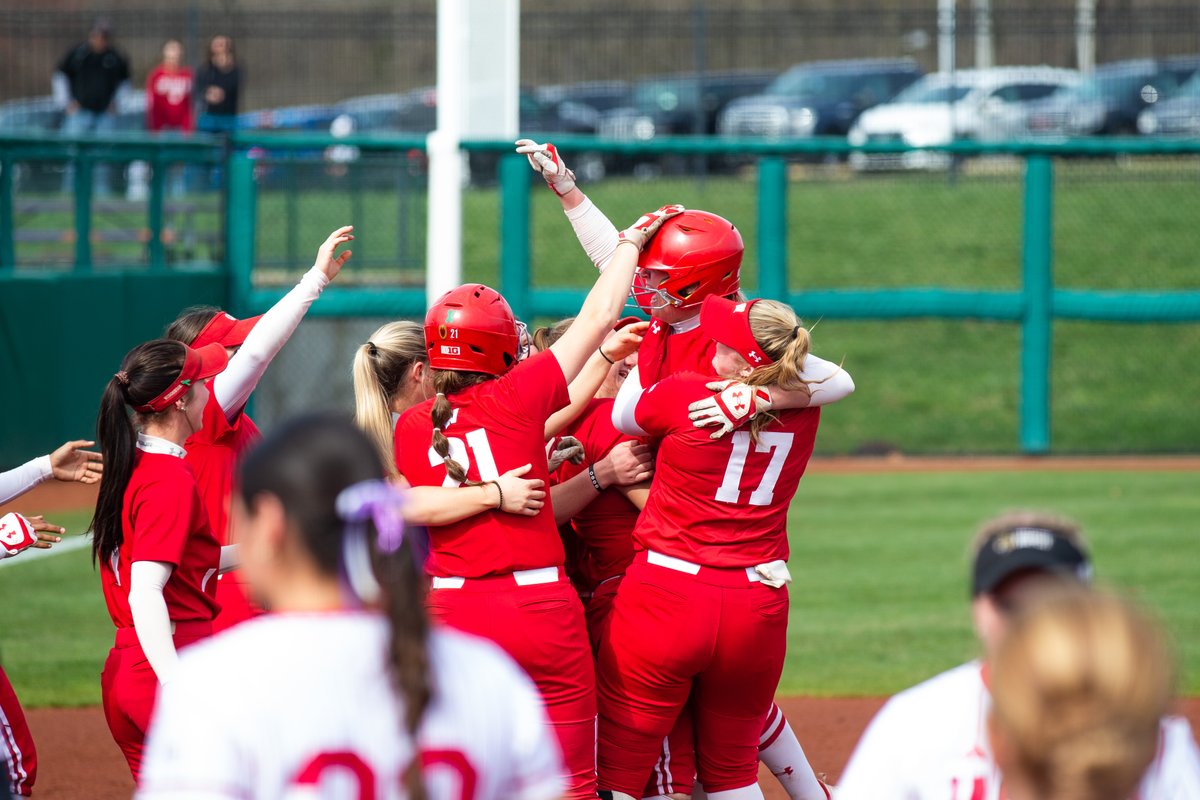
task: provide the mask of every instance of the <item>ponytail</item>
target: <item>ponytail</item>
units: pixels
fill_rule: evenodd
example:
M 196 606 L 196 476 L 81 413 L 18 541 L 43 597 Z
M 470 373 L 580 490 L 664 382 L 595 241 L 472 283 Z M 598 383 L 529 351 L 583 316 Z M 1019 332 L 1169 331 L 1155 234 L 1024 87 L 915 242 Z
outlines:
M 91 523 L 93 563 L 110 558 L 123 542 L 123 519 L 124 495 L 130 481 L 135 461 L 137 436 L 133 417 L 127 406 L 141 406 L 161 394 L 179 374 L 182 369 L 186 350 L 177 340 L 157 339 L 138 346 L 125 355 L 119 371 L 106 384 L 97 416 L 97 440 L 104 458 L 105 468 L 100 483 L 97 503 Z M 136 421 L 140 423 L 152 417 L 154 413 L 136 414 Z
M 437 394 L 431 413 L 433 425 L 432 445 L 436 453 L 443 458 L 449 477 L 461 484 L 472 486 L 482 485 L 480 481 L 468 480 L 465 468 L 450 455 L 450 443 L 443 430 L 450 420 L 452 408 L 447 396 L 474 385 L 482 383 L 495 377 L 484 373 L 447 370 L 433 370 L 433 386 Z
M 748 316 L 751 332 L 764 353 L 771 358 L 773 363 L 755 368 L 742 382 L 752 386 L 777 386 L 787 392 L 807 387 L 807 382 L 801 377 L 810 346 L 809 332 L 791 308 L 785 304 L 772 300 L 760 300 L 750 307 Z M 778 418 L 774 413 L 759 414 L 750 424 L 749 430 L 753 441 L 757 442 L 760 431 Z
M 416 322 L 398 321 L 385 324 L 375 331 L 369 340 L 356 350 L 353 365 L 353 380 L 355 396 L 355 423 L 374 443 L 389 477 L 398 478 L 394 448 L 394 426 L 392 418 L 393 401 L 404 388 L 405 379 L 414 363 L 426 361 L 423 330 Z

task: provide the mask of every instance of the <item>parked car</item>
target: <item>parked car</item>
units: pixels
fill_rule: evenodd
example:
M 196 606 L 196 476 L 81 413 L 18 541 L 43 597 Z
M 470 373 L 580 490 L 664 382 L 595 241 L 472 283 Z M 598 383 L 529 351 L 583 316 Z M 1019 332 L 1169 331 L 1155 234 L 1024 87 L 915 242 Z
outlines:
M 623 81 L 594 81 L 581 83 L 540 86 L 533 90 L 532 97 L 541 108 L 553 110 L 549 116 L 582 133 L 596 133 L 601 115 L 618 107 L 628 106 L 631 100 L 631 86 Z M 521 124 L 524 129 L 524 117 Z
M 1026 134 L 1035 137 L 1051 137 L 1101 135 L 1130 135 L 1138 132 L 1137 123 L 1139 114 L 1176 90 L 1200 68 L 1200 57 L 1162 59 L 1143 59 L 1115 62 L 1098 66 L 1095 71 L 1078 85 L 1060 90 L 1043 100 L 1030 104 L 1026 120 Z
M 930 74 L 909 86 L 890 102 L 865 111 L 851 128 L 847 138 L 851 144 L 860 145 L 871 142 L 902 143 L 916 147 L 942 145 L 958 139 L 996 141 L 1018 137 L 1023 129 L 1028 105 L 1066 87 L 1078 84 L 1081 76 L 1075 70 L 1043 67 L 1005 67 Z M 850 164 L 858 169 L 921 168 L 943 168 L 951 162 L 946 153 L 919 150 L 900 153 L 851 153 Z
M 1137 125 L 1140 132 L 1147 135 L 1170 136 L 1200 136 L 1200 72 L 1198 72 L 1172 94 L 1160 101 L 1154 106 L 1145 110 L 1139 115 Z
M 722 135 L 758 137 L 773 139 L 829 135 L 845 136 L 854 120 L 865 110 L 888 100 L 920 77 L 923 73 L 914 60 L 856 59 L 852 60 L 822 61 L 797 64 L 775 78 L 761 95 L 740 98 L 728 104 L 719 117 L 717 129 Z

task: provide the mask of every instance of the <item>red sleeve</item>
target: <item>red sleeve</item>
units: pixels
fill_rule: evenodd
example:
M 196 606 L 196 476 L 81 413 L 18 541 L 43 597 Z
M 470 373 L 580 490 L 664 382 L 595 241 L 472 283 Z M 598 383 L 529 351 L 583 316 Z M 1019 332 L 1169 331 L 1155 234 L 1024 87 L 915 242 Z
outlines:
M 157 476 L 140 487 L 131 509 L 132 530 L 131 561 L 158 561 L 179 567 L 194 517 L 198 511 L 198 496 L 194 486 L 185 480 L 185 471 L 173 471 Z
M 548 350 L 532 356 L 519 364 L 500 380 L 511 406 L 529 419 L 543 422 L 556 412 L 570 404 L 568 385 L 561 367 L 554 353 Z
M 219 442 L 236 433 L 241 425 L 244 415 L 244 411 L 239 412 L 232 423 L 229 422 L 214 393 L 210 391 L 209 399 L 204 409 L 202 419 L 202 428 L 191 436 L 185 446 L 196 443 L 203 444 L 211 444 Z
M 608 455 L 616 445 L 624 441 L 638 441 L 637 437 L 630 436 L 619 431 L 612 423 L 613 400 L 593 400 L 581 420 L 574 435 L 581 441 L 584 447 L 586 463 L 593 464 Z
M 670 377 L 660 381 L 642 393 L 635 410 L 635 418 L 638 425 L 650 435 L 656 437 L 662 437 L 679 428 L 690 426 L 687 410 L 688 405 L 697 397 L 696 387 L 704 383 L 705 378 L 694 377 Z

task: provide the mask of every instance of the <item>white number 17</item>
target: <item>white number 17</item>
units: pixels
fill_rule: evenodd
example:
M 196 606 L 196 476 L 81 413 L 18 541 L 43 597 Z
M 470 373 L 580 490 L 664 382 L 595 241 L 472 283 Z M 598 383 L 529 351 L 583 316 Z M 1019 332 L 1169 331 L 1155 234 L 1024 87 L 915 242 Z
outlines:
M 760 432 L 754 451 L 761 453 L 772 452 L 771 458 L 758 487 L 751 493 L 748 501 L 749 505 L 766 506 L 772 502 L 774 490 L 793 443 L 794 433 Z M 722 482 L 715 495 L 717 501 L 733 504 L 739 503 L 741 494 L 740 486 L 746 460 L 749 454 L 751 441 L 750 432 L 738 431 L 732 434 L 732 449 Z

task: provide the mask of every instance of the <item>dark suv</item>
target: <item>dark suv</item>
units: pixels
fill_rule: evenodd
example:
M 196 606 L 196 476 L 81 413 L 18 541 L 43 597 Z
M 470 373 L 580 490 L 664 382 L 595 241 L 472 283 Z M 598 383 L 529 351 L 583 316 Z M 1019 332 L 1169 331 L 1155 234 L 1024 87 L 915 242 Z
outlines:
M 1032 137 L 1051 137 L 1098 135 L 1129 135 L 1138 133 L 1138 115 L 1175 90 L 1200 68 L 1200 56 L 1157 59 L 1143 59 L 1115 62 L 1098 66 L 1093 73 L 1078 85 L 1062 89 L 1030 108 L 1026 117 L 1026 132 Z
M 729 104 L 719 118 L 718 131 L 721 135 L 759 137 L 774 139 L 816 136 L 845 136 L 855 120 L 866 109 L 887 101 L 922 75 L 920 67 L 912 60 L 855 59 L 851 60 L 821 61 L 797 64 L 778 76 L 761 95 L 743 98 Z

